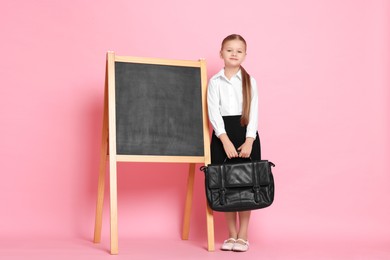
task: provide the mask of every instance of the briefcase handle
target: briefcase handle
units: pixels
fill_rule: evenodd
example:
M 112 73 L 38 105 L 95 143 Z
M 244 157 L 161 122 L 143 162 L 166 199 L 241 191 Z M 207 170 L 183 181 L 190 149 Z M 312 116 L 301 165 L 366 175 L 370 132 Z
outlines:
M 241 159 L 245 159 L 243 160 L 248 159 L 250 161 L 252 161 L 252 158 L 250 157 L 246 158 L 236 157 L 230 159 L 227 157 L 225 158 L 223 163 L 226 163 L 226 161 L 230 160 Z

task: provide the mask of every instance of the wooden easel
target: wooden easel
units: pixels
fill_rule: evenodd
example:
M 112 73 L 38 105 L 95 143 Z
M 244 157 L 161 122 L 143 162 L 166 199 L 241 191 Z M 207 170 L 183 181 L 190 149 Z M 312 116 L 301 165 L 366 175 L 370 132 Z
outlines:
M 195 172 L 195 167 L 196 163 L 203 163 L 206 165 L 210 163 L 210 156 L 209 145 L 210 141 L 206 103 L 206 86 L 207 82 L 206 73 L 206 65 L 204 60 L 196 61 L 184 61 L 128 57 L 121 56 L 117 56 L 112 52 L 108 52 L 107 56 L 105 86 L 103 123 L 99 173 L 98 182 L 98 190 L 94 236 L 94 242 L 99 243 L 101 239 L 102 219 L 106 169 L 107 165 L 107 160 L 109 160 L 110 214 L 110 238 L 111 254 L 118 254 L 117 189 L 117 162 L 160 162 L 189 163 L 189 171 L 187 185 L 182 236 L 182 240 L 188 240 L 190 227 L 190 217 L 191 213 Z M 126 62 L 146 64 L 152 64 L 174 66 L 182 66 L 199 67 L 201 72 L 201 82 L 202 88 L 201 92 L 202 102 L 203 129 L 204 145 L 204 156 L 193 156 L 137 155 L 117 155 L 115 104 L 115 62 Z M 214 251 L 214 231 L 213 212 L 207 205 L 206 213 L 208 248 L 209 251 Z

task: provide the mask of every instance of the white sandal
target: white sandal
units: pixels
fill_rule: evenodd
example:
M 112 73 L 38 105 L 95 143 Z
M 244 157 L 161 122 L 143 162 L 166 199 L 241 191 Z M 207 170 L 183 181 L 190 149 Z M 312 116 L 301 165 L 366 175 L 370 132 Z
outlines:
M 236 239 L 234 238 L 227 238 L 229 239 L 225 240 L 221 247 L 221 250 L 227 251 L 231 251 L 233 248 L 236 242 Z
M 240 238 L 236 240 L 236 242 L 233 247 L 232 250 L 236 252 L 246 252 L 249 248 L 249 242 L 244 240 Z

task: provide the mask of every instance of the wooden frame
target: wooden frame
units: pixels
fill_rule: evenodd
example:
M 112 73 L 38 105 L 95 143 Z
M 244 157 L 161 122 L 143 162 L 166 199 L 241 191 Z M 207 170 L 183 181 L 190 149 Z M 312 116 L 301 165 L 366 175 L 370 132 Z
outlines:
M 104 104 L 102 138 L 99 175 L 98 180 L 98 191 L 95 221 L 94 242 L 99 243 L 101 239 L 102 217 L 104 196 L 105 176 L 107 165 L 107 159 L 109 159 L 110 201 L 110 238 L 111 254 L 118 254 L 117 189 L 117 162 L 161 162 L 184 163 L 189 163 L 189 169 L 182 235 L 182 240 L 187 240 L 189 236 L 190 224 L 190 218 L 192 206 L 193 191 L 195 172 L 195 163 L 203 163 L 206 165 L 210 163 L 210 151 L 209 147 L 210 141 L 206 100 L 206 87 L 207 83 L 206 68 L 206 64 L 205 60 L 193 61 L 167 60 L 159 59 L 117 56 L 112 52 L 107 53 Z M 116 150 L 116 133 L 115 110 L 115 61 L 121 62 L 125 62 L 149 64 L 194 67 L 199 67 L 201 72 L 201 86 L 203 127 L 204 149 L 204 156 L 171 156 L 127 155 L 117 155 Z M 206 213 L 208 248 L 209 251 L 214 251 L 214 231 L 213 212 L 207 205 Z

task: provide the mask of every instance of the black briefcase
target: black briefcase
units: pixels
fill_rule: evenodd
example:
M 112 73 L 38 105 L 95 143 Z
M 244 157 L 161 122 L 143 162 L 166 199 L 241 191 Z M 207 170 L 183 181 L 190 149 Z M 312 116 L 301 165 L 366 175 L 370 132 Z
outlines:
M 275 166 L 273 163 L 267 160 L 262 160 L 258 161 L 252 161 L 240 163 L 224 163 L 219 165 L 211 164 L 200 168 L 205 174 L 205 187 L 208 204 L 213 211 L 229 212 L 252 210 L 264 208 L 270 206 L 274 200 L 274 180 L 271 168 Z

